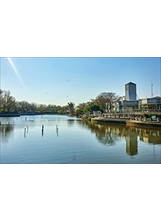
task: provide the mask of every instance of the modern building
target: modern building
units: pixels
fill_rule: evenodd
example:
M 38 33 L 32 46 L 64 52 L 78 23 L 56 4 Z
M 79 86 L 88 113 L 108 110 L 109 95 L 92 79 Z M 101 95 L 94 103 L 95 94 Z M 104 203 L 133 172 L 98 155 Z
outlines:
M 131 82 L 130 82 L 126 84 L 125 87 L 125 100 L 128 101 L 136 101 L 136 84 Z
M 121 97 L 119 101 L 119 111 L 124 112 L 124 111 L 129 112 L 131 112 L 135 110 L 138 110 L 138 107 L 139 103 L 137 99 L 136 100 L 137 95 L 136 90 L 136 84 L 131 82 L 130 82 L 126 84 L 125 85 L 125 97 Z
M 145 111 L 161 111 L 161 97 L 157 96 L 159 97 L 157 97 L 142 99 L 139 100 L 139 104 L 140 110 Z
M 128 113 L 135 111 L 160 111 L 161 113 L 161 97 L 157 96 L 157 97 L 150 98 L 140 99 L 137 100 L 138 95 L 137 97 L 136 84 L 134 83 L 130 82 L 126 84 L 125 85 L 125 96 L 119 98 L 115 105 L 115 111 L 124 112 L 130 112 Z

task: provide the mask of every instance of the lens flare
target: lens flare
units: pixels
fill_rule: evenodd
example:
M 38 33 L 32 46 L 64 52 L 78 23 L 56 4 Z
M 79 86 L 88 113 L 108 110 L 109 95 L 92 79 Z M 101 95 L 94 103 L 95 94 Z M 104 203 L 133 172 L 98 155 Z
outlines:
M 26 88 L 24 83 L 19 73 L 12 60 L 10 57 L 7 57 L 7 59 L 11 66 L 14 71 L 14 72 L 16 75 L 21 85 L 26 92 Z

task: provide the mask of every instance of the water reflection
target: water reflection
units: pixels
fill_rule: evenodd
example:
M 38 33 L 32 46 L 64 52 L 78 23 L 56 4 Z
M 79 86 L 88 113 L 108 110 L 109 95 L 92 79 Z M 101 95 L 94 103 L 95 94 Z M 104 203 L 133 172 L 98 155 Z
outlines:
M 152 129 L 154 130 L 146 129 L 141 129 L 139 132 L 140 140 L 146 143 L 157 144 L 161 144 L 161 130 L 156 130 Z
M 155 158 L 156 152 L 158 158 L 158 148 L 155 149 L 155 145 L 161 144 L 161 129 L 152 128 L 146 129 L 145 128 L 127 127 L 122 125 L 106 124 L 101 123 L 101 124 L 89 122 L 71 120 L 69 121 L 61 121 L 52 123 L 52 122 L 47 123 L 40 121 L 30 122 L 24 122 L 17 124 L 4 124 L 0 126 L 0 138 L 2 143 L 2 149 L 4 143 L 10 143 L 10 138 L 14 138 L 12 142 L 23 144 L 23 137 L 25 137 L 25 143 L 30 143 L 31 144 L 34 140 L 35 147 L 43 146 L 45 147 L 50 144 L 51 144 L 54 138 L 52 132 L 56 131 L 56 137 L 58 137 L 57 141 L 58 145 L 54 145 L 63 149 L 68 143 L 68 147 L 73 147 L 73 144 L 76 144 L 75 152 L 79 150 L 82 152 L 82 150 L 85 146 L 83 140 L 84 140 L 87 145 L 90 137 L 86 137 L 89 133 L 85 131 L 90 131 L 93 139 L 90 139 L 90 142 L 94 144 L 95 148 L 93 150 L 88 147 L 88 151 L 84 150 L 84 154 L 87 155 L 87 152 L 95 152 L 98 148 L 102 146 L 98 146 L 97 141 L 103 145 L 103 151 L 106 152 L 115 152 L 115 148 L 121 150 L 123 146 L 123 152 L 126 157 L 138 155 L 137 157 L 141 156 L 143 151 L 142 146 L 144 142 L 144 148 L 145 154 L 147 154 L 147 148 L 146 144 L 153 144 L 150 148 L 150 152 Z M 77 154 L 73 154 L 72 159 L 75 163 L 78 158 Z M 41 144 L 40 137 L 43 137 L 44 144 Z M 81 141 L 80 146 L 78 142 L 81 137 Z M 99 148 L 97 155 L 101 153 Z M 104 149 L 108 146 L 109 146 L 109 149 Z M 70 149 L 65 151 L 69 153 Z M 159 158 L 161 158 L 161 154 L 159 154 Z M 110 158 L 109 153 L 108 154 L 108 158 Z M 74 131 L 71 131 L 73 127 Z M 62 152 L 65 156 L 64 151 Z
M 142 141 L 145 143 L 152 144 L 154 145 L 161 144 L 161 129 L 150 128 L 148 129 L 132 127 L 128 127 L 120 125 L 110 124 L 109 125 L 101 123 L 101 124 L 89 122 L 79 122 L 79 123 L 83 128 L 87 128 L 88 129 L 93 133 L 95 134 L 98 141 L 104 144 L 104 145 L 108 145 L 112 146 L 114 145 L 122 139 L 126 140 L 126 153 L 129 155 L 137 155 L 138 153 L 138 140 Z
M 2 142 L 7 143 L 10 137 L 13 135 L 14 125 L 8 124 L 7 125 L 3 125 L 3 127 L 1 124 L 0 129 L 0 138 Z
M 125 137 L 126 141 L 126 153 L 130 155 L 134 155 L 138 154 L 138 145 L 137 134 L 132 134 L 134 135 L 130 135 Z
M 75 119 L 69 119 L 67 120 L 68 124 L 68 127 L 70 127 L 74 126 L 75 122 Z

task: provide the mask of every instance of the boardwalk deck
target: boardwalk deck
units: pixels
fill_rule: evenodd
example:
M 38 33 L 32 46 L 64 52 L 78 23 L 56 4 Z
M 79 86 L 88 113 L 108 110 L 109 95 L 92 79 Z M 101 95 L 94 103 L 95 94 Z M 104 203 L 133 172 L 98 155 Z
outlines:
M 98 117 L 96 118 L 92 118 L 91 121 L 94 122 L 110 123 L 123 124 L 127 125 L 128 126 L 133 126 L 148 127 L 155 127 L 159 128 L 157 127 L 161 128 L 161 122 L 152 121 L 148 121 L 144 122 L 144 121 L 133 120 L 129 120 L 129 118 L 110 118 Z

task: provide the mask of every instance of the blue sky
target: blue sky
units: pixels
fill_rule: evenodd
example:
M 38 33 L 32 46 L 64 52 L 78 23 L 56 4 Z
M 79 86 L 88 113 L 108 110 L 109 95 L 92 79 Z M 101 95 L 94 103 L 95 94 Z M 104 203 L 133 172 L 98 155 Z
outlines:
M 11 58 L 1 57 L 1 88 L 4 90 L 10 90 L 12 95 L 19 101 L 25 100 L 30 102 L 34 102 L 40 104 L 44 104 L 67 105 L 68 102 L 73 102 L 77 105 L 83 102 L 87 102 L 91 99 L 93 99 L 102 92 L 114 92 L 121 96 L 125 96 L 125 84 L 131 81 L 137 84 L 137 93 L 140 99 L 141 98 L 151 97 L 151 82 L 153 82 L 153 96 L 160 96 L 160 58 L 151 57 L 117 57 L 64 57 L 66 58 L 60 57 L 15 57 Z

